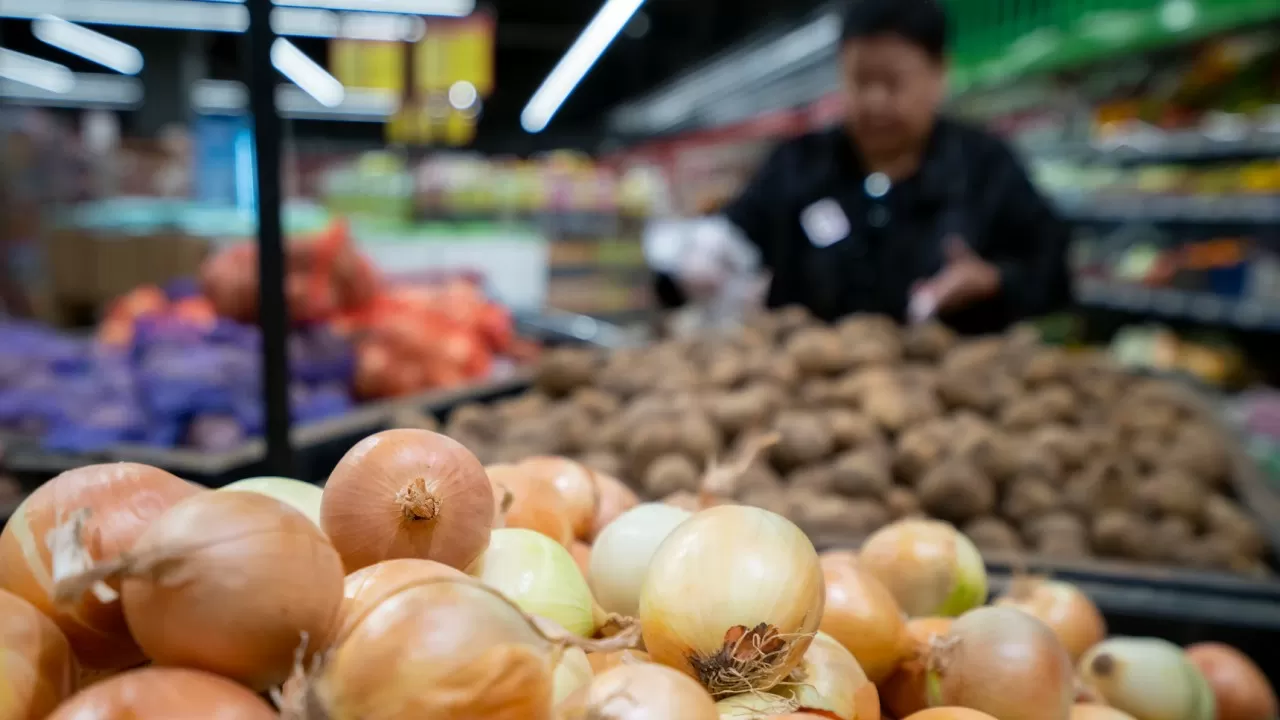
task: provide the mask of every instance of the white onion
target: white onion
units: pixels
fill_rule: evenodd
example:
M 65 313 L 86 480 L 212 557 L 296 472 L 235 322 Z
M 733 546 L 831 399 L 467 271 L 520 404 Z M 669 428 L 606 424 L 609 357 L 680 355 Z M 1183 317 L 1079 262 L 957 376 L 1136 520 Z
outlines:
M 553 704 L 558 706 L 577 691 L 590 685 L 594 676 L 592 667 L 586 653 L 581 649 L 574 647 L 568 647 L 563 650 L 553 676 Z
M 1205 678 L 1179 647 L 1160 639 L 1119 637 L 1103 641 L 1084 654 L 1079 663 L 1078 674 L 1085 687 L 1107 704 L 1128 713 L 1138 720 L 1213 720 L 1216 714 L 1214 695 Z
M 638 613 L 641 588 L 652 557 L 664 539 L 678 526 L 693 515 L 688 511 L 665 504 L 648 503 L 639 505 L 621 514 L 600 533 L 592 547 L 588 580 L 596 600 L 604 610 L 626 616 L 634 616 Z
M 511 599 L 526 613 L 553 621 L 575 635 L 590 637 L 596 628 L 595 604 L 586 582 L 566 547 L 535 531 L 517 528 L 506 528 L 492 531 L 488 548 L 467 570 L 468 574 L 479 579 Z
M 223 487 L 222 491 L 241 491 L 254 492 L 272 497 L 300 511 L 320 527 L 320 509 L 323 492 L 319 486 L 293 479 L 281 477 L 257 477 L 239 481 Z

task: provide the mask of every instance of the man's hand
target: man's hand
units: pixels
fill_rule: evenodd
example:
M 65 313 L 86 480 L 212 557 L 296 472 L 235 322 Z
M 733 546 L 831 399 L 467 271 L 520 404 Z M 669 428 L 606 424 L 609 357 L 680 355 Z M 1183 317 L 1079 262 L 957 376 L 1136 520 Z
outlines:
M 939 273 L 913 288 L 911 300 L 912 314 L 918 320 L 936 314 L 964 308 L 974 303 L 994 296 L 1000 291 L 1000 277 L 999 270 L 972 251 L 960 237 L 950 236 L 945 241 L 946 264 Z

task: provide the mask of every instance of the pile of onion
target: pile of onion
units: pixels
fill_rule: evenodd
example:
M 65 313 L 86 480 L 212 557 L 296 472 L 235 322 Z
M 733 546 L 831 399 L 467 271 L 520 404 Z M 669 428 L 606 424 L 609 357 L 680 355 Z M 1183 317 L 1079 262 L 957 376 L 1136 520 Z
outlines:
M 249 690 L 225 678 L 191 669 L 151 667 L 127 672 L 104 680 L 78 693 L 49 716 L 49 720 L 192 720 L 198 718 L 234 718 L 238 720 L 274 720 L 278 715 L 271 706 Z
M 323 492 L 317 485 L 283 477 L 258 477 L 243 480 L 230 484 L 222 488 L 223 491 L 239 491 L 256 492 L 276 499 L 300 511 L 320 527 L 320 514 Z
M 594 521 L 601 502 L 600 493 L 593 472 L 583 465 L 563 457 L 541 456 L 524 460 L 517 466 L 520 471 L 542 479 L 551 485 L 563 500 L 572 533 L 575 539 L 583 540 L 590 537 Z
M 658 503 L 646 503 L 627 510 L 599 534 L 591 551 L 588 576 L 590 587 L 596 600 L 604 610 L 633 618 L 638 614 L 641 592 L 651 560 L 664 540 L 682 523 L 692 517 L 692 513 L 669 505 Z
M 207 492 L 188 498 L 154 520 L 129 551 L 114 562 L 65 581 L 76 593 L 82 585 L 105 577 L 120 578 L 120 603 L 137 643 L 156 664 L 205 670 L 236 680 L 259 691 L 285 682 L 301 650 L 307 656 L 326 646 L 340 617 L 343 577 L 341 560 L 318 527 L 301 513 L 275 499 L 254 493 Z
M 936 643 L 929 661 L 927 686 L 930 707 L 959 706 L 982 711 L 1002 720 L 1066 720 L 1075 697 L 1073 667 L 1068 654 L 1052 631 L 1040 621 L 1022 612 L 1008 608 L 983 607 L 966 613 L 955 621 L 946 637 Z
M 908 519 L 897 522 L 880 529 L 866 540 L 858 555 L 860 567 L 882 582 L 909 617 L 932 616 L 957 616 L 985 602 L 987 593 L 986 571 L 980 553 L 970 540 L 949 524 L 940 521 Z
M 155 518 L 177 503 L 206 490 L 157 468 L 131 462 L 87 466 L 64 472 L 38 488 L 17 509 L 0 535 L 0 588 L 22 598 L 55 621 L 84 667 L 99 670 L 117 670 L 139 665 L 146 659 L 132 638 L 119 605 L 89 592 L 57 603 L 53 595 L 54 584 L 95 564 L 113 562 L 130 549 Z
M 463 570 L 486 548 L 495 513 L 495 498 L 483 466 L 465 447 L 445 436 L 427 430 L 397 429 L 376 433 L 353 446 L 335 467 L 325 486 L 321 508 L 321 525 L 340 554 L 348 573 L 384 560 L 399 558 L 429 559 Z
M 570 698 L 559 708 L 560 720 L 596 720 L 602 718 L 613 720 L 719 720 L 720 716 L 715 703 L 704 689 L 687 676 L 667 667 L 652 663 L 641 662 L 620 665 L 597 675 L 587 688 Z
M 911 653 L 914 646 L 906 627 L 906 621 L 892 594 L 873 576 L 859 568 L 856 561 L 847 553 L 832 553 L 821 556 L 826 591 L 824 612 L 820 628 L 851 652 L 866 675 L 874 683 L 883 682 Z
M 488 548 L 466 572 L 504 594 L 528 614 L 552 621 L 575 635 L 590 637 L 602 619 L 598 616 L 592 596 L 587 584 L 568 550 L 545 535 L 521 528 L 506 528 L 493 531 Z
M 54 623 L 31 604 L 7 592 L 0 591 L 0 717 L 9 720 L 37 720 L 45 717 L 73 691 L 76 676 L 76 664 L 68 642 Z
M 335 642 L 340 642 L 350 631 L 355 622 L 381 603 L 401 590 L 429 579 L 442 577 L 463 578 L 468 577 L 460 571 L 443 564 L 428 560 L 402 558 L 377 563 L 350 574 L 344 580 L 343 601 L 339 628 L 334 634 Z
M 544 534 L 561 545 L 568 546 L 575 540 L 570 511 L 565 501 L 550 479 L 541 474 L 531 473 L 519 465 L 492 465 L 485 468 L 494 494 L 501 494 L 510 498 L 502 524 L 506 528 L 523 528 Z
M 807 536 L 789 520 L 760 508 L 726 505 L 699 512 L 672 531 L 653 556 L 642 588 L 639 613 L 645 648 L 653 659 L 694 677 L 716 697 L 771 689 L 798 666 L 821 620 L 824 600 L 823 578 L 818 556 Z
M 767 693 L 755 692 L 728 698 L 718 703 L 722 715 L 729 717 L 758 717 L 750 713 L 766 712 L 773 715 L 794 712 L 819 714 L 840 720 L 878 720 L 881 714 L 876 686 L 870 682 L 851 653 L 829 636 L 818 632 L 797 670 L 782 683 Z
M 882 706 L 886 708 L 896 717 L 903 718 L 926 709 L 929 703 L 927 693 L 927 668 L 929 657 L 935 644 L 949 633 L 955 619 L 940 617 L 913 618 L 906 625 L 913 649 L 890 677 L 880 685 Z
M 1138 720 L 1214 720 L 1216 714 L 1214 693 L 1203 675 L 1180 648 L 1166 641 L 1153 638 L 1112 638 L 1093 647 L 1080 659 L 1078 673 L 1085 688 L 1108 705 L 1128 713 Z
M 1201 643 L 1187 647 L 1185 655 L 1197 667 L 1208 683 L 1216 700 L 1217 720 L 1272 720 L 1279 715 L 1276 693 L 1261 670 L 1247 657 L 1235 648 L 1219 643 Z
M 1068 583 L 1033 577 L 1019 577 L 1014 579 L 1008 592 L 996 601 L 994 605 L 1021 610 L 1044 622 L 1058 637 L 1074 662 L 1089 649 L 1106 638 L 1106 623 L 1095 604 L 1077 587 Z

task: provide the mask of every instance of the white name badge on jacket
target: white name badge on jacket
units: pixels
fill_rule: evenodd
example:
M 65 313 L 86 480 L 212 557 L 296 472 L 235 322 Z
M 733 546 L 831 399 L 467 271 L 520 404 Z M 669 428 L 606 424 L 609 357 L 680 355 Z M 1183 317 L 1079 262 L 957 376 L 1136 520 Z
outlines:
M 831 198 L 825 198 L 814 203 L 802 211 L 800 217 L 802 228 L 812 245 L 819 248 L 825 248 L 848 237 L 851 231 L 851 225 L 847 216 L 837 201 Z

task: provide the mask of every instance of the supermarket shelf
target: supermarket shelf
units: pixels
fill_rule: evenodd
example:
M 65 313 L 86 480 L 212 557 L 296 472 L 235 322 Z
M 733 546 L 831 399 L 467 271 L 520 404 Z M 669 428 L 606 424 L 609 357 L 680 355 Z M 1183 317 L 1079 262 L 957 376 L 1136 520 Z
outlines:
M 1023 148 L 1027 155 L 1038 158 L 1065 157 L 1094 161 L 1126 163 L 1171 163 L 1210 160 L 1244 159 L 1280 154 L 1280 131 L 1261 131 L 1215 136 L 1200 130 L 1188 130 L 1146 135 L 1120 140 L 1048 145 L 1034 145 Z
M 1089 278 L 1080 278 L 1075 285 L 1076 299 L 1081 305 L 1177 319 L 1184 319 L 1207 324 L 1223 324 L 1250 331 L 1280 332 L 1280 301 L 1269 302 L 1261 300 L 1231 298 L 1211 293 L 1145 287 L 1140 285 Z
M 1202 223 L 1280 223 L 1280 195 L 1187 195 L 1155 195 L 1137 196 L 1120 193 L 1101 193 L 1093 195 L 1057 196 L 1058 207 L 1068 219 L 1081 222 L 1179 222 Z

